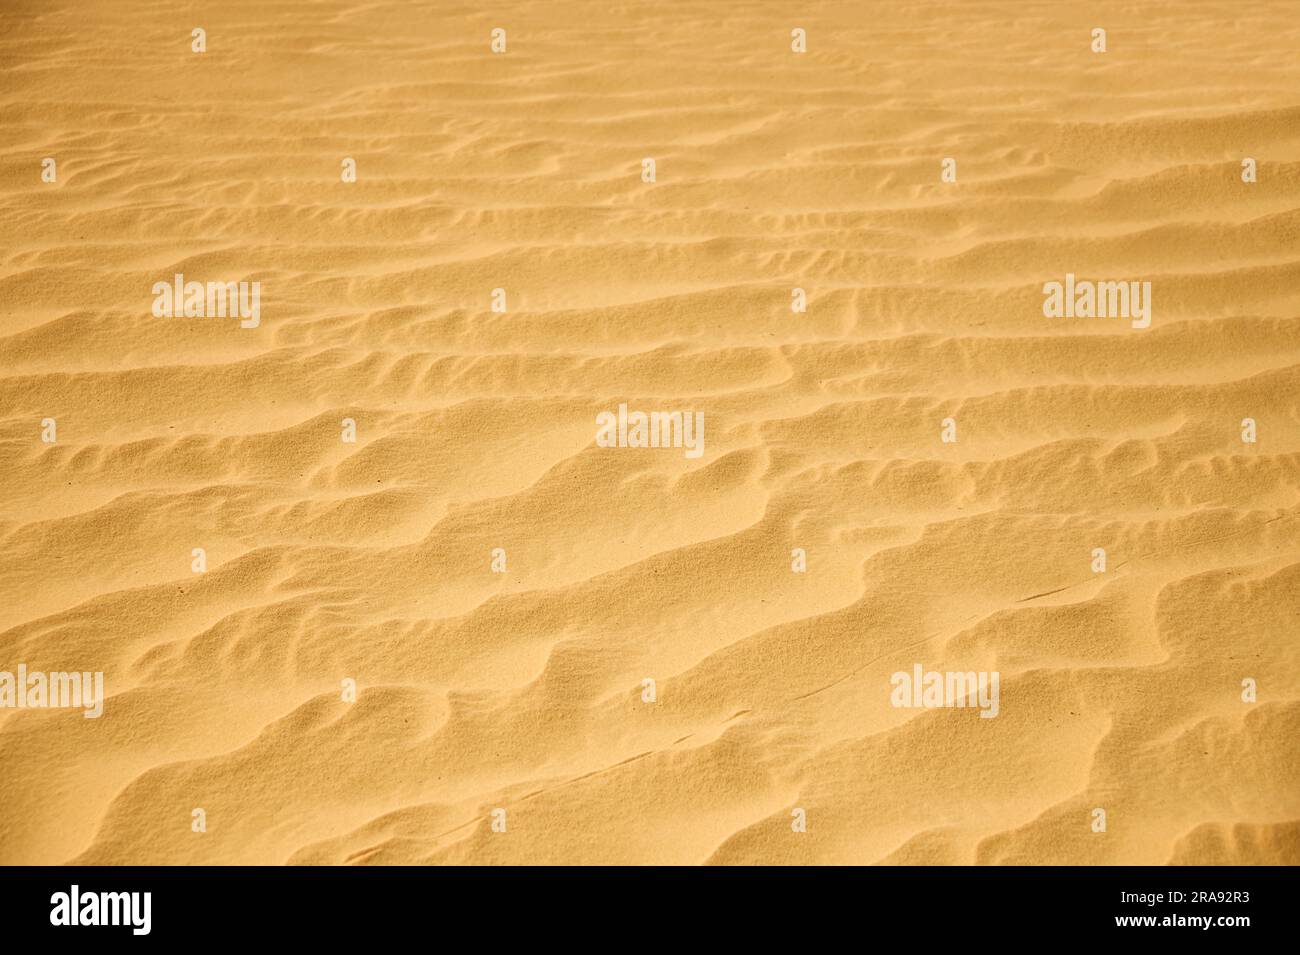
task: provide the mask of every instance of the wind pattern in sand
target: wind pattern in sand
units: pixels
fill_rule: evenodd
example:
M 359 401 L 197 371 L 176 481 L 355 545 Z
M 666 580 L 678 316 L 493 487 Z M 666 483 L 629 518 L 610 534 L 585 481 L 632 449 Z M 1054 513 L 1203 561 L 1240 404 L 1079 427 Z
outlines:
M 104 672 L 107 698 L 99 720 L 65 709 L 0 710 L 0 863 L 1300 863 L 1300 22 L 1293 2 L 652 3 L 90 2 L 8 0 L 0 16 L 0 667 Z M 1068 274 L 1152 282 L 1152 324 L 1043 317 L 1043 286 Z M 1000 714 L 891 706 L 889 676 L 918 662 L 936 670 L 1001 672 Z M 261 283 L 261 324 L 151 315 L 151 285 L 177 275 Z M 618 406 L 704 412 L 706 453 L 597 446 L 595 416 Z M 1107 29 L 1107 52 L 1089 49 L 1092 28 Z

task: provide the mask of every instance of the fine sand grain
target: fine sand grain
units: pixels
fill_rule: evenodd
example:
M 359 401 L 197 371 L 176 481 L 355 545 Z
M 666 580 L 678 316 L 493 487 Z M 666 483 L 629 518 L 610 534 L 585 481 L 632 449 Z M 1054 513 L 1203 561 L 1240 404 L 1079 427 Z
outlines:
M 0 709 L 0 863 L 1300 863 L 1300 22 L 1294 2 L 521 2 L 513 3 L 5 0 L 0 28 L 0 671 L 103 671 L 107 698 L 98 720 L 75 709 Z M 1045 317 L 1043 285 L 1069 276 L 1151 282 L 1152 320 Z M 596 417 L 619 408 L 704 413 L 704 451 L 598 447 Z M 894 707 L 890 675 L 925 670 L 1000 673 L 1000 710 Z M 153 287 L 186 279 L 260 283 L 260 325 L 219 317 L 155 317 Z M 1092 27 L 1107 29 L 1107 52 L 1090 50 Z M 507 29 L 506 53 L 490 51 L 492 28 Z

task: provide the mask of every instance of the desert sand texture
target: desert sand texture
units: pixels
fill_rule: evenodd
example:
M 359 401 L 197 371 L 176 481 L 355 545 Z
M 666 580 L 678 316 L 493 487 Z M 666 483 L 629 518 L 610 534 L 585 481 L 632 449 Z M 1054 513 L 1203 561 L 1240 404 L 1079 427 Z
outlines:
M 5 0 L 0 33 L 0 671 L 103 673 L 103 711 L 35 705 L 0 709 L 0 864 L 1139 864 L 1300 863 L 1300 20 L 1293 2 L 555 2 L 503 3 Z M 1045 316 L 1045 283 L 1076 280 L 1150 282 L 1148 328 L 1121 317 Z M 704 415 L 701 447 L 602 447 L 596 419 L 620 408 Z M 999 707 L 896 706 L 893 673 L 999 673 Z M 155 313 L 175 274 L 189 281 L 259 283 L 259 318 Z

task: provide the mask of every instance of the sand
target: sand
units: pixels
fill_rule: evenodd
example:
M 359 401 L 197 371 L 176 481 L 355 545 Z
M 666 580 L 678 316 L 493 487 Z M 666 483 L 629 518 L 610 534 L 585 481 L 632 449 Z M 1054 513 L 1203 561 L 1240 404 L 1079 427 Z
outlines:
M 587 3 L 443 4 L 9 0 L 0 15 L 0 670 L 104 673 L 102 716 L 73 707 L 0 708 L 0 863 L 641 864 L 1300 863 L 1300 25 L 1293 2 Z M 1150 327 L 1115 317 L 1045 317 L 1045 282 L 1150 281 Z M 596 416 L 620 409 L 704 414 L 703 449 L 600 446 Z M 894 706 L 893 673 L 998 673 L 999 707 Z M 260 283 L 259 321 L 153 312 L 176 273 L 187 281 Z

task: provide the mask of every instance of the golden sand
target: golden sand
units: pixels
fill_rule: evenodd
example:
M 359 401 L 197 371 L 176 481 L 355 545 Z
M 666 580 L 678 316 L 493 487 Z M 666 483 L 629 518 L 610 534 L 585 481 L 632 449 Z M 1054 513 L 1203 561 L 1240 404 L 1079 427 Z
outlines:
M 103 716 L 56 708 L 0 709 L 0 863 L 1300 863 L 1300 23 L 1294 2 L 586 3 L 447 4 L 8 0 L 0 10 L 0 670 L 104 672 Z M 1044 284 L 1066 278 L 1150 281 L 1152 321 L 1043 317 Z M 619 408 L 704 413 L 704 453 L 597 445 L 596 416 Z M 1000 711 L 893 706 L 891 674 L 925 670 L 1000 673 Z M 153 315 L 155 282 L 260 282 L 260 321 Z

